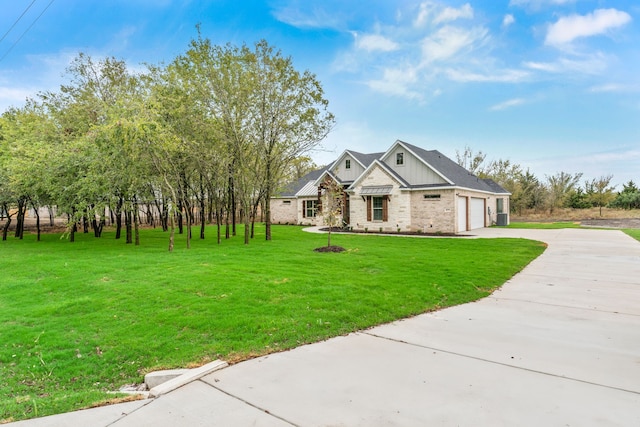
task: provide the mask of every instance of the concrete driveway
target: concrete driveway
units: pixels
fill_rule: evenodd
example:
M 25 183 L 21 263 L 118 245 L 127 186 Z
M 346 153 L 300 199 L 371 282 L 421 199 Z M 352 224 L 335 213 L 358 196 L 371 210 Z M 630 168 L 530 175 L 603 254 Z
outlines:
M 574 229 L 554 230 L 483 229 L 472 232 L 479 237 L 525 237 L 549 243 L 547 251 L 491 296 L 480 301 L 430 313 L 289 351 L 244 362 L 212 373 L 157 398 L 29 421 L 15 425 L 49 426 L 273 426 L 640 426 L 640 243 L 618 231 Z

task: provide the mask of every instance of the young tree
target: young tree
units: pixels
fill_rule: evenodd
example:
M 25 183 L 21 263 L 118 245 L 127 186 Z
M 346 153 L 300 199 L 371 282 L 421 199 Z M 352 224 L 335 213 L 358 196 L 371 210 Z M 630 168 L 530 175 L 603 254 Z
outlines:
M 469 147 L 465 145 L 465 149 L 462 153 L 456 150 L 456 160 L 459 165 L 466 169 L 471 173 L 479 176 L 485 172 L 485 167 L 484 163 L 487 155 L 481 151 L 475 152 Z
M 607 205 L 615 199 L 614 190 L 615 192 L 615 186 L 610 186 L 611 181 L 613 178 L 613 174 L 596 178 L 586 183 L 586 192 L 588 200 L 595 206 L 599 207 L 600 216 L 602 216 L 602 207 Z
M 327 248 L 332 248 L 331 241 L 331 233 L 333 228 L 339 225 L 342 218 L 343 201 L 345 196 L 343 186 L 337 182 L 338 181 L 328 175 L 321 185 L 321 203 L 319 207 L 319 212 L 322 216 L 324 224 L 328 226 L 328 233 Z
M 539 180 L 528 168 L 525 172 L 519 174 L 516 180 L 515 188 L 511 191 L 513 192 L 511 205 L 514 209 L 521 213 L 526 209 L 543 209 L 546 196 L 546 191 L 543 184 Z
M 563 171 L 551 176 L 547 176 L 548 194 L 548 201 L 551 214 L 555 208 L 564 207 L 572 190 L 574 190 L 578 184 L 583 173 L 570 174 Z

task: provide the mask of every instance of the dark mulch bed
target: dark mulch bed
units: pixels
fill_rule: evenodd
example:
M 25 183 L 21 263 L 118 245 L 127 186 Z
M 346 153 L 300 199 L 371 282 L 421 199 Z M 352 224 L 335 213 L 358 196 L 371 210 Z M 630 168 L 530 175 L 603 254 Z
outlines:
M 331 245 L 333 246 L 328 246 L 320 247 L 313 250 L 316 252 L 330 252 L 337 253 L 345 251 L 346 249 L 340 246 L 335 246 Z
M 445 233 L 439 232 L 435 233 L 423 232 L 415 232 L 403 231 L 399 232 L 385 231 L 380 232 L 379 230 L 374 231 L 370 230 L 366 231 L 362 230 L 350 230 L 342 228 L 335 227 L 331 228 L 332 232 L 348 233 L 359 234 L 367 234 L 399 236 L 418 236 L 431 237 L 435 236 L 442 237 L 468 237 L 468 235 L 463 235 L 452 233 Z M 327 232 L 329 231 L 329 227 L 320 229 L 320 231 Z

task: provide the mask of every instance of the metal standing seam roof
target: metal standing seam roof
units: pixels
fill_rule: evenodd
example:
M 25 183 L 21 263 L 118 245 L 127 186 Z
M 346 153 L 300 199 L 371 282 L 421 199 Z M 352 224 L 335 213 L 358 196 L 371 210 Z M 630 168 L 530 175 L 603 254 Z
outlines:
M 317 196 L 318 192 L 318 187 L 315 185 L 315 181 L 310 181 L 300 189 L 295 195 L 297 197 L 304 197 Z
M 387 195 L 391 194 L 393 187 L 392 185 L 384 185 L 380 186 L 363 186 L 361 190 L 360 195 Z

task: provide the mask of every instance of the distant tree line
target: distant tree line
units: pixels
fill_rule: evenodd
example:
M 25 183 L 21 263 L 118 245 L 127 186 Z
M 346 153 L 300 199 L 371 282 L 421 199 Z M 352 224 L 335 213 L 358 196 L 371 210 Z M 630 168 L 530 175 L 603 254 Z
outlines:
M 486 161 L 486 154 L 481 151 L 475 152 L 467 146 L 462 152 L 456 151 L 457 163 L 481 178 L 491 178 L 511 193 L 511 211 L 520 214 L 528 210 L 539 211 L 547 210 L 551 213 L 557 208 L 567 208 L 582 209 L 598 207 L 602 216 L 602 207 L 608 207 L 622 209 L 640 209 L 640 191 L 633 181 L 624 184 L 622 191 L 616 192 L 615 187 L 610 184 L 614 175 L 608 175 L 584 181 L 581 185 L 582 173 L 575 173 L 559 172 L 553 175 L 548 175 L 542 180 L 535 176 L 529 169 L 523 170 L 520 165 L 514 164 L 507 160 Z
M 69 238 L 72 242 L 79 226 L 99 237 L 107 221 L 116 227 L 116 239 L 124 232 L 126 243 L 139 243 L 138 227 L 143 221 L 170 231 L 169 250 L 173 250 L 175 229 L 185 234 L 189 246 L 193 225 L 200 224 L 199 237 L 205 238 L 205 223 L 217 224 L 217 240 L 236 234 L 236 224 L 243 224 L 245 244 L 252 237 L 254 220 L 260 207 L 266 226 L 266 239 L 271 240 L 270 199 L 283 183 L 309 166 L 310 160 L 306 155 L 328 134 L 335 122 L 320 84 L 313 73 L 297 71 L 290 60 L 263 40 L 252 46 L 217 46 L 198 36 L 185 52 L 166 65 L 148 65 L 144 72 L 133 73 L 122 60 L 111 58 L 95 60 L 81 52 L 67 69 L 69 81 L 56 91 L 43 92 L 20 108 L 11 108 L 0 116 L 0 214 L 6 218 L 2 234 L 5 241 L 11 222 L 15 221 L 16 237 L 22 238 L 26 211 L 35 208 L 38 236 L 40 228 L 39 208 L 46 207 L 68 218 Z

